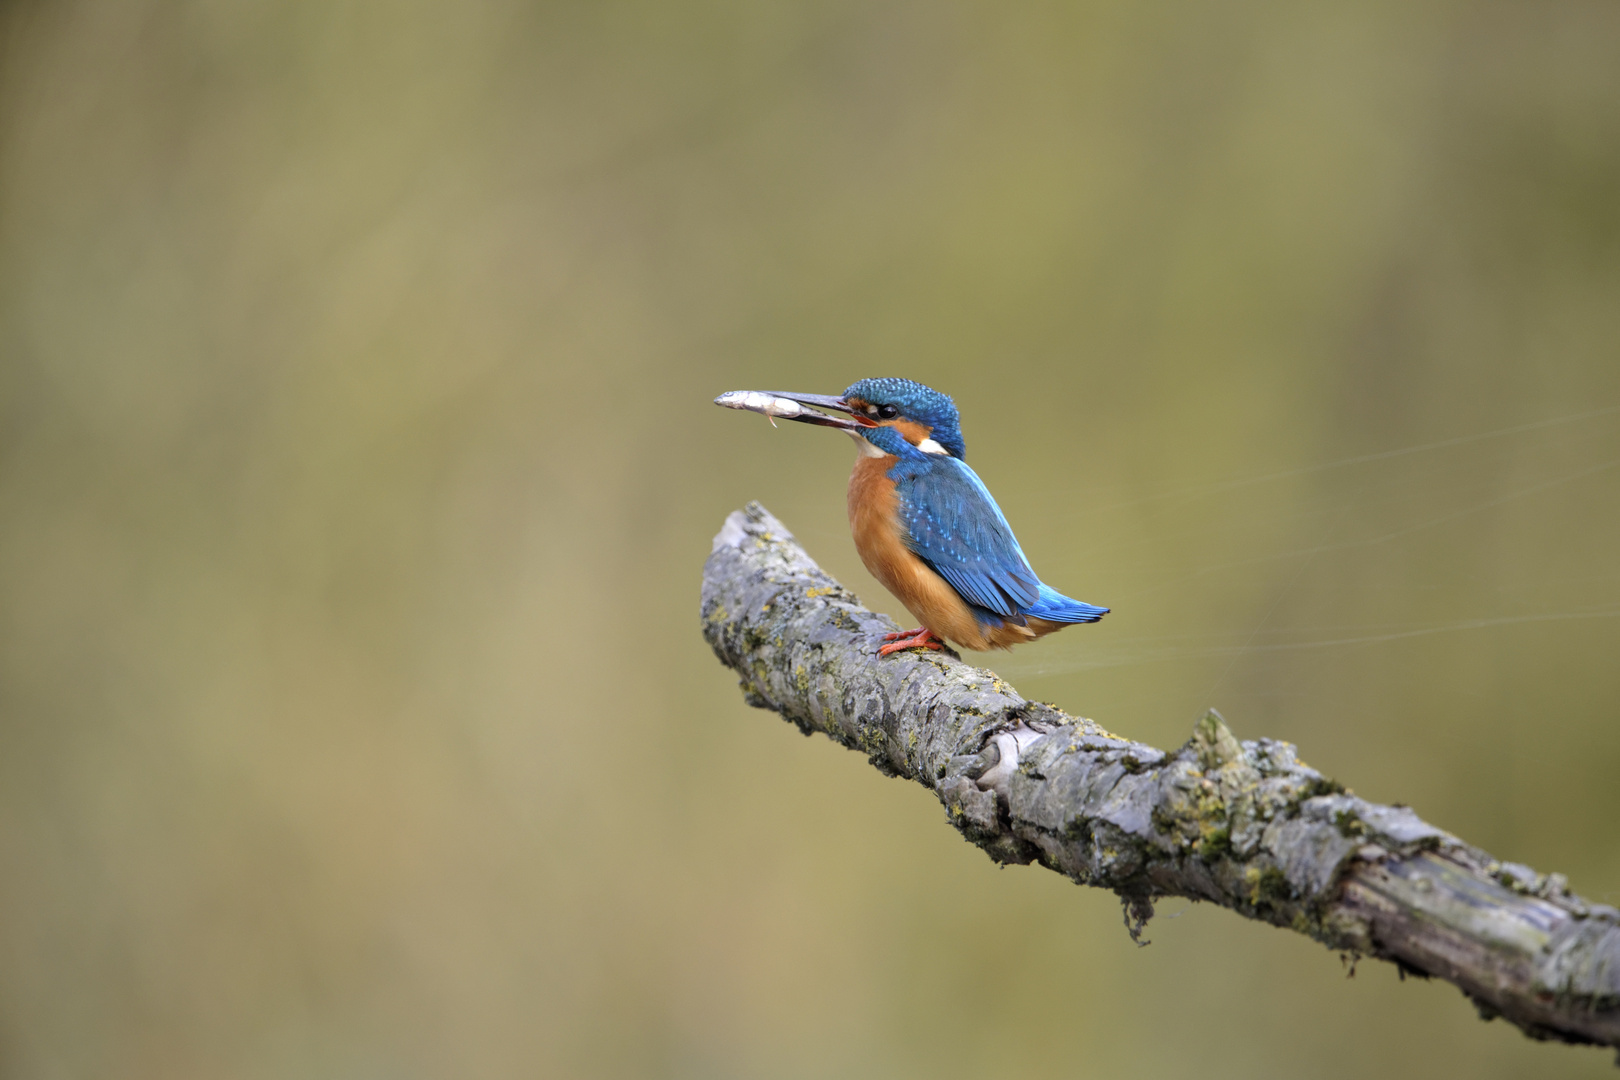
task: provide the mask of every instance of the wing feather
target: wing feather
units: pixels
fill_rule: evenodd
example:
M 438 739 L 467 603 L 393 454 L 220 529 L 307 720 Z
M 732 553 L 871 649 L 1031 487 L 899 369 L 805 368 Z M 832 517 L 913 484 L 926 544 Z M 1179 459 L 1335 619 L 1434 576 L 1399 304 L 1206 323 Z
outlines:
M 1003 617 L 1016 618 L 1041 599 L 1041 585 L 992 495 L 970 467 L 959 459 L 935 455 L 923 462 L 904 462 L 889 473 L 896 481 L 899 507 L 908 547 L 937 572 L 970 604 Z

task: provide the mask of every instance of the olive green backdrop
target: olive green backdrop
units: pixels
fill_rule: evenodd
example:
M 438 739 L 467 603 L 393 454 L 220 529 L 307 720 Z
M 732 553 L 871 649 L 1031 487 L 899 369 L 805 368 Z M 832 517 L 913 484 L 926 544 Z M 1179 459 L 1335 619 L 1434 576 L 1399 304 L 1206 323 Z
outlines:
M 1242 737 L 1286 737 L 1320 770 L 1616 904 L 1620 882 L 1620 7 L 1608 2 L 1267 4 L 169 2 L 14 3 L 0 11 L 0 1063 L 5 1077 L 1612 1077 L 1611 1052 L 1539 1045 L 1477 1017 L 1460 994 L 1364 961 L 1354 976 L 1309 940 L 1173 901 L 1133 948 L 1114 900 L 1033 868 L 999 870 L 949 830 L 933 797 L 745 705 L 698 635 L 698 572 L 725 513 L 759 497 L 870 604 L 904 614 L 858 567 L 842 517 L 851 446 L 831 433 L 712 408 L 727 388 L 837 392 L 859 376 L 908 374 L 957 396 L 973 461 L 1049 582 L 1114 614 L 1012 654 L 984 658 L 1024 691 L 1166 747 L 1214 704 Z

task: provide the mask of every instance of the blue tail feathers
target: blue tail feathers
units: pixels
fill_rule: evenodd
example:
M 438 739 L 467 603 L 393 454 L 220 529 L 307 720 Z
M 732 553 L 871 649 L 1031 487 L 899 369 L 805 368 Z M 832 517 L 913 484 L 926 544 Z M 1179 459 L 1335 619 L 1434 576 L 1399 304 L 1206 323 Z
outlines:
M 1063 595 L 1043 583 L 1039 587 L 1039 598 L 1035 604 L 1023 610 L 1029 616 L 1059 623 L 1086 623 L 1098 621 L 1102 616 L 1108 613 L 1110 609 L 1081 602 Z

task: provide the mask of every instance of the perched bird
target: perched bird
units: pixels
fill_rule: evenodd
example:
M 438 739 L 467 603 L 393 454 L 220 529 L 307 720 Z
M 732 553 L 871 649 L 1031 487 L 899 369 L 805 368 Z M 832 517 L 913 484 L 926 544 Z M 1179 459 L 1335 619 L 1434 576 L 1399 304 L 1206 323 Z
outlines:
M 943 638 L 973 650 L 1010 647 L 1077 623 L 1097 622 L 1109 610 L 1065 597 L 1038 579 L 990 492 L 966 462 L 957 409 L 950 397 L 912 380 L 877 377 L 856 382 L 838 396 L 738 391 L 719 396 L 716 404 L 844 430 L 856 443 L 858 455 L 848 489 L 848 513 L 856 547 L 865 566 L 922 624 L 914 630 L 888 635 L 879 655 L 916 647 L 939 649 Z

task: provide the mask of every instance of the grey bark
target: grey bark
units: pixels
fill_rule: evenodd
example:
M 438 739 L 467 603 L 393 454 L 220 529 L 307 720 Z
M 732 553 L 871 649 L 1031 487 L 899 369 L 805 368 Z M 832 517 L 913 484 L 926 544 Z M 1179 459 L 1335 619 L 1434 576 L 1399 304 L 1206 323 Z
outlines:
M 937 793 L 953 826 L 1000 863 L 1039 863 L 1084 884 L 1113 890 L 1124 902 L 1127 926 L 1136 938 L 1159 897 L 1178 896 L 1219 904 L 1244 916 L 1293 929 L 1343 953 L 1392 960 L 1404 973 L 1438 977 L 1457 985 L 1487 1018 L 1504 1016 L 1534 1038 L 1620 1046 L 1620 911 L 1571 894 L 1563 877 L 1500 861 L 1423 821 L 1408 807 L 1367 802 L 1299 761 L 1292 744 L 1266 739 L 1238 741 L 1214 711 L 1198 722 L 1188 743 L 1170 753 L 1112 734 L 1091 720 L 1025 699 L 998 677 L 947 654 L 912 651 L 879 659 L 875 650 L 894 622 L 869 610 L 814 563 L 779 521 L 755 502 L 728 517 L 703 571 L 703 632 L 721 661 L 738 673 L 746 701 L 866 754 L 879 771 L 919 782 Z

